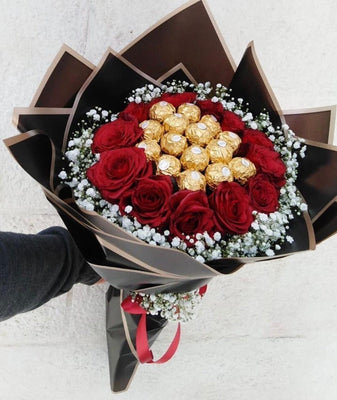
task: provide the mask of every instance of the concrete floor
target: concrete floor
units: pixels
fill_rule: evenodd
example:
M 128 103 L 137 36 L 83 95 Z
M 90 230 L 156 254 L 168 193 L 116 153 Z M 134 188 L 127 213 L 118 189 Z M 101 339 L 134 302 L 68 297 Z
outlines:
M 315 251 L 275 262 L 247 266 L 231 276 L 218 278 L 211 283 L 196 320 L 183 327 L 181 346 L 174 360 L 162 366 L 146 365 L 139 368 L 129 391 L 118 396 L 119 399 L 176 399 L 331 400 L 337 397 L 337 383 L 335 376 L 337 361 L 337 296 L 336 291 L 337 269 L 336 252 L 337 236 L 326 241 Z M 105 339 L 104 302 L 105 285 L 93 287 L 78 286 L 67 294 L 50 302 L 38 310 L 0 324 L 0 400 L 65 400 L 110 399 L 110 393 Z M 118 51 L 165 15 L 184 3 L 180 0 L 165 2 L 153 0 L 134 1 L 130 0 L 46 0 L 42 2 L 31 0 L 0 0 L 0 63 L 2 74 L 0 104 L 1 138 L 9 137 L 17 133 L 10 123 L 13 106 L 28 106 L 46 70 L 64 41 L 95 64 L 109 46 Z M 312 0 L 288 0 L 251 2 L 247 0 L 228 1 L 208 0 L 209 6 L 237 64 L 249 41 L 254 39 L 257 52 L 265 72 L 283 109 L 324 106 L 337 103 L 337 34 L 336 27 L 337 3 L 333 0 L 322 0 L 319 4 Z M 61 222 L 43 196 L 39 187 L 15 164 L 3 144 L 0 148 L 0 229 L 31 233 Z M 173 325 L 161 337 L 155 347 L 160 353 L 173 331 Z

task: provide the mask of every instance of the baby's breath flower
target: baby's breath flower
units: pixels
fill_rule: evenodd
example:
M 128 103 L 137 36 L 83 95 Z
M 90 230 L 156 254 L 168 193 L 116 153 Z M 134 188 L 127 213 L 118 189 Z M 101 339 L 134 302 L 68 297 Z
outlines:
M 287 235 L 286 238 L 286 239 L 289 243 L 293 243 L 294 241 L 294 240 L 291 236 Z
M 159 315 L 162 317 L 172 321 L 187 322 L 195 317 L 195 310 L 202 300 L 202 296 L 198 289 L 190 292 L 171 294 L 173 293 L 167 293 L 147 294 L 134 292 L 130 292 L 130 294 L 132 301 L 136 302 L 150 314 L 153 315 Z
M 67 173 L 65 171 L 61 171 L 58 175 L 58 177 L 62 180 L 67 179 Z
M 128 215 L 132 210 L 133 208 L 131 205 L 127 205 L 124 210 Z
M 221 235 L 220 232 L 215 232 L 213 236 L 213 238 L 215 241 L 219 241 L 221 239 Z

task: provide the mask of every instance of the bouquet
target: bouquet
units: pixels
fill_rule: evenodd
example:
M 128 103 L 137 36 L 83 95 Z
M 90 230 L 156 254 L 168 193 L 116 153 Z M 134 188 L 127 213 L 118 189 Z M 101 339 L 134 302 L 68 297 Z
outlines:
M 185 322 L 193 317 L 195 307 L 201 300 L 209 280 L 219 275 L 233 272 L 246 263 L 267 260 L 314 248 L 316 244 L 335 232 L 337 224 L 335 201 L 337 182 L 333 167 L 337 154 L 334 147 L 298 138 L 286 124 L 284 118 L 258 63 L 252 43 L 235 72 L 228 52 L 217 32 L 203 2 L 198 1 L 178 11 L 118 55 L 109 50 L 97 68 L 66 47 L 62 49 L 34 98 L 34 107 L 16 112 L 15 120 L 22 134 L 6 140 L 6 144 L 16 159 L 42 186 L 48 200 L 55 206 L 87 260 L 100 275 L 112 285 L 107 294 L 107 333 L 112 391 L 127 389 L 138 362 L 164 362 L 171 358 L 179 345 L 180 325 L 170 348 L 158 361 L 154 361 L 149 347 L 169 320 Z M 188 47 L 173 40 L 170 33 L 179 29 L 182 36 L 185 29 L 194 39 Z M 306 114 L 289 115 L 297 127 L 305 120 Z M 194 56 L 199 53 L 218 62 L 210 64 Z M 155 48 L 156 62 L 151 57 Z M 181 25 L 181 18 L 189 23 Z

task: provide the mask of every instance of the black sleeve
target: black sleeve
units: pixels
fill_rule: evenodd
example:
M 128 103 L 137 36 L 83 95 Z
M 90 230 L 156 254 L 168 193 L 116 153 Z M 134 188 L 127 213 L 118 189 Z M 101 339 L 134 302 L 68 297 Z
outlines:
M 0 232 L 0 321 L 7 319 L 19 313 L 35 309 L 53 298 L 70 290 L 75 283 L 80 283 L 91 285 L 97 282 L 101 278 L 85 260 L 66 229 L 59 227 L 51 227 L 37 234 L 21 234 L 9 232 Z

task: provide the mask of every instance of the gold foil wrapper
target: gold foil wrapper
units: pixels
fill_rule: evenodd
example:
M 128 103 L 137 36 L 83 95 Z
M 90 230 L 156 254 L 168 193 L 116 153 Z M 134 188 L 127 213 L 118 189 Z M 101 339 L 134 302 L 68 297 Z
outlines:
M 178 175 L 176 179 L 177 179 L 177 183 L 180 189 L 181 190 L 186 189 L 194 191 L 201 190 L 206 190 L 206 179 L 203 174 L 202 174 L 198 171 L 189 169 L 179 174 Z
M 207 166 L 209 163 L 209 156 L 206 150 L 203 148 L 197 145 L 193 145 L 184 150 L 184 151 L 181 157 L 180 161 L 184 169 L 190 169 L 199 171 L 203 171 Z
M 175 157 L 171 155 L 162 155 L 157 161 L 157 174 L 170 175 L 176 177 L 179 173 L 181 169 L 181 165 L 179 160 Z
M 218 139 L 226 141 L 230 146 L 232 146 L 234 152 L 238 149 L 241 143 L 241 139 L 240 136 L 233 132 L 227 131 L 222 131 L 224 132 L 220 132 L 218 136 Z
M 165 131 L 179 134 L 183 134 L 189 123 L 188 119 L 183 114 L 179 113 L 175 113 L 171 115 L 170 115 L 166 118 L 165 118 L 163 123 Z
M 150 108 L 149 113 L 150 118 L 158 121 L 161 122 L 170 115 L 176 112 L 175 107 L 171 104 L 165 101 L 161 101 L 157 103 L 156 103 Z
M 205 176 L 207 184 L 213 189 L 214 189 L 222 182 L 232 182 L 234 178 L 233 177 L 232 171 L 230 170 L 229 166 L 223 163 L 213 163 L 215 164 L 210 164 L 207 168 L 205 172 Z
M 197 105 L 190 103 L 182 103 L 178 108 L 178 113 L 180 113 L 187 117 L 190 123 L 195 123 L 199 121 L 200 119 L 201 113 L 200 109 Z
M 212 133 L 213 137 L 214 137 L 219 133 L 221 132 L 221 125 L 213 115 L 207 115 L 209 114 L 205 115 L 201 118 L 200 122 L 204 123 L 210 130 Z
M 182 134 L 173 133 L 169 132 L 162 137 L 160 143 L 162 151 L 168 154 L 175 156 L 180 156 L 184 150 L 187 146 L 187 141 L 186 137 L 181 135 Z
M 196 144 L 200 146 L 204 146 L 208 144 L 213 137 L 213 135 L 209 128 L 208 129 L 207 125 L 201 122 L 197 122 L 197 123 L 190 124 L 187 128 L 185 132 L 185 135 L 191 144 Z
M 158 121 L 154 120 L 146 120 L 141 122 L 139 126 L 143 129 L 144 135 L 143 135 L 145 140 L 155 140 L 158 142 L 164 133 L 164 128 L 162 124 Z
M 209 157 L 212 163 L 222 162 L 223 163 L 228 164 L 231 160 L 233 156 L 233 149 L 231 145 L 224 140 L 217 139 L 213 139 L 207 146 L 206 149 L 209 155 Z
M 253 177 L 256 173 L 256 169 L 254 164 L 249 160 L 247 158 L 235 157 L 230 161 L 229 166 L 232 172 L 234 177 L 239 183 L 243 185 L 247 182 L 249 178 Z
M 152 161 L 157 161 L 161 154 L 161 149 L 159 145 L 156 141 L 157 140 L 144 140 L 137 144 L 136 147 L 141 148 L 143 148 L 146 156 L 147 160 Z

